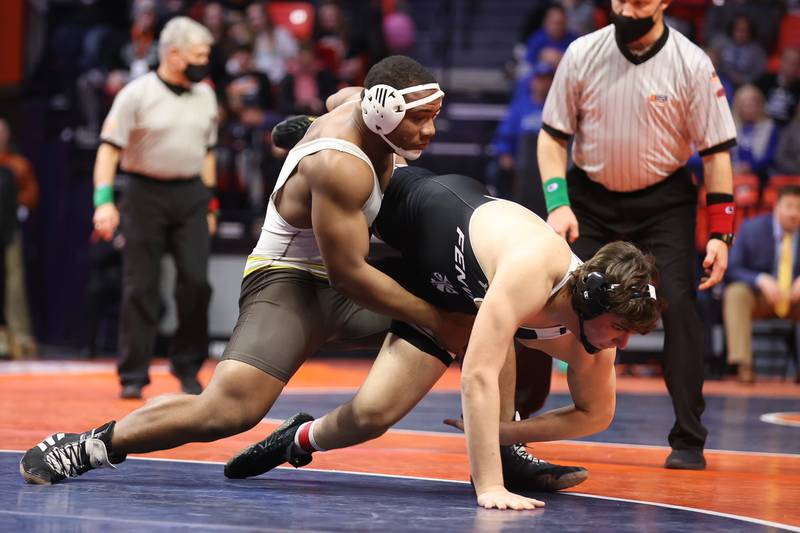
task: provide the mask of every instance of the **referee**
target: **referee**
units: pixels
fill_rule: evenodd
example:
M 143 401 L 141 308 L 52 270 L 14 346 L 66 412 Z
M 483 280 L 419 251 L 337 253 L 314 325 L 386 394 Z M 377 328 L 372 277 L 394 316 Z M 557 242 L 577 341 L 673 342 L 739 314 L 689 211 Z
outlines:
M 198 394 L 202 390 L 196 376 L 208 352 L 208 306 L 210 295 L 207 273 L 210 245 L 209 233 L 215 230 L 214 199 L 208 192 L 216 183 L 214 154 L 211 150 L 217 139 L 217 106 L 213 89 L 201 82 L 207 75 L 212 35 L 205 27 L 186 17 L 175 17 L 164 26 L 159 41 L 160 64 L 159 69 L 134 80 L 119 92 L 104 123 L 94 169 L 94 227 L 100 238 L 111 239 L 120 221 L 125 243 L 123 250 L 123 292 L 119 324 L 119 354 L 118 369 L 124 398 L 140 398 L 142 388 L 149 383 L 148 369 L 159 319 L 159 278 L 161 257 L 168 251 L 173 255 L 177 269 L 176 297 L 179 323 L 171 351 L 171 371 L 180 381 L 183 392 Z M 128 182 L 118 211 L 113 201 L 113 181 L 118 163 Z
M 663 15 L 669 0 L 612 0 L 610 17 L 613 24 L 573 41 L 560 62 L 543 111 L 543 130 L 538 138 L 537 151 L 550 225 L 572 243 L 575 253 L 586 260 L 603 244 L 618 239 L 630 240 L 654 255 L 661 274 L 661 292 L 669 304 L 662 317 L 665 331 L 664 374 L 677 419 L 668 436 L 672 451 L 665 461 L 666 468 L 705 469 L 703 450 L 707 432 L 700 419 L 705 406 L 702 391 L 704 377 L 703 331 L 695 304 L 695 218 L 697 190 L 685 165 L 694 148 L 702 155 L 711 226 L 703 265 L 706 275 L 698 287 L 702 291 L 721 281 L 726 268 L 733 224 L 732 169 L 728 150 L 736 144 L 734 123 L 722 87 L 709 58 L 683 35 L 664 24 Z M 567 142 L 572 138 L 572 165 L 564 178 L 567 165 Z

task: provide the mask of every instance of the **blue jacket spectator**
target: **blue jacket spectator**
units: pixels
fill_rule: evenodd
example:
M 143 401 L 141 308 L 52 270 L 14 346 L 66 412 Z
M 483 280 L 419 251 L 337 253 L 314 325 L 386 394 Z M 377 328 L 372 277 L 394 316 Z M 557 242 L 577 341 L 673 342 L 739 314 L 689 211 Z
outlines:
M 744 220 L 737 234 L 734 245 L 731 249 L 726 278 L 727 283 L 742 282 L 753 288 L 758 288 L 757 279 L 760 274 L 765 273 L 774 277 L 776 273 L 776 257 L 782 232 L 773 212 Z M 800 261 L 795 259 L 793 269 L 793 279 L 800 276 Z M 795 257 L 800 257 L 800 251 L 797 247 L 799 243 L 795 241 Z
M 735 18 L 731 24 L 729 36 L 712 44 L 720 50 L 720 72 L 724 75 L 737 87 L 747 83 L 752 83 L 760 77 L 766 68 L 767 58 L 766 52 L 762 45 L 754 39 L 752 22 L 747 16 L 741 15 Z
M 726 276 L 727 284 L 723 298 L 723 314 L 728 350 L 727 359 L 729 364 L 737 364 L 739 380 L 746 383 L 754 382 L 752 342 L 752 320 L 777 317 L 797 321 L 800 317 L 800 254 L 798 231 L 800 227 L 800 186 L 787 186 L 779 190 L 777 202 L 772 213 L 745 220 L 741 226 L 730 254 Z M 791 261 L 790 276 L 783 278 L 779 266 L 783 261 L 783 243 L 786 239 L 790 253 L 784 258 Z
M 567 21 L 565 12 L 563 7 L 559 5 L 553 5 L 548 8 L 545 15 L 542 27 L 531 35 L 527 42 L 525 58 L 526 62 L 531 65 L 536 65 L 540 60 L 539 55 L 542 49 L 547 48 L 553 48 L 557 49 L 563 53 L 567 48 L 571 42 L 578 38 L 575 34 L 567 30 Z
M 737 129 L 737 146 L 732 152 L 735 173 L 756 173 L 764 182 L 767 178 L 767 171 L 773 164 L 779 140 L 779 130 L 771 119 L 766 116 L 764 105 L 764 96 L 756 86 L 746 85 L 737 90 L 734 97 L 733 114 Z
M 542 121 L 541 115 L 545 99 L 555 71 L 554 66 L 544 63 L 536 64 L 531 73 L 520 81 L 517 86 L 517 91 L 510 104 L 506 115 L 496 131 L 492 144 L 495 156 L 509 155 L 513 157 L 517 155 L 518 145 L 520 136 L 524 134 L 538 134 Z
M 509 106 L 506 116 L 497 129 L 492 144 L 496 158 L 489 173 L 489 185 L 493 187 L 499 196 L 513 200 L 524 205 L 538 214 L 546 216 L 540 182 L 536 152 L 537 141 L 542 122 L 542 111 L 556 68 L 548 63 L 540 63 L 533 68 L 533 72 L 518 83 L 516 93 Z

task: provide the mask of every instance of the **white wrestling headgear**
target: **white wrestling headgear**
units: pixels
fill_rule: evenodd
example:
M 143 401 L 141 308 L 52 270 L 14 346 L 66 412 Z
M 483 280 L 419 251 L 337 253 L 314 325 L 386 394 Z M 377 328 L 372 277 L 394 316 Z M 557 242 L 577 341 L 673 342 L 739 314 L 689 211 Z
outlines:
M 422 150 L 405 150 L 392 143 L 385 137 L 398 126 L 404 117 L 407 110 L 429 103 L 444 96 L 444 92 L 440 88 L 439 83 L 427 83 L 398 90 L 388 85 L 378 84 L 365 90 L 361 103 L 362 112 L 365 123 L 370 130 L 377 134 L 391 147 L 394 152 L 408 160 L 414 160 L 420 157 Z M 433 94 L 406 104 L 403 95 L 414 92 L 435 89 Z

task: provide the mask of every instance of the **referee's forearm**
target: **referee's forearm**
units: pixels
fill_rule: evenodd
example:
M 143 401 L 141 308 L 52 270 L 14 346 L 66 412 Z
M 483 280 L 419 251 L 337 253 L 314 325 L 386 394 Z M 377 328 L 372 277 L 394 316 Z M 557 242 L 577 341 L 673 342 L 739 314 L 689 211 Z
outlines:
M 566 143 L 563 143 L 542 129 L 539 133 L 537 143 L 537 156 L 541 179 L 543 183 L 554 177 L 565 177 L 567 162 L 567 150 Z
M 213 150 L 208 150 L 204 159 L 201 177 L 204 185 L 210 188 L 215 188 L 217 184 L 216 163 L 215 154 Z
M 119 149 L 107 143 L 101 143 L 97 152 L 93 174 L 94 187 L 109 186 L 113 184 L 120 153 Z
M 732 194 L 733 190 L 732 181 L 733 172 L 730 155 L 728 151 L 723 151 L 711 154 L 703 158 L 704 179 L 707 192 L 712 193 L 719 193 Z

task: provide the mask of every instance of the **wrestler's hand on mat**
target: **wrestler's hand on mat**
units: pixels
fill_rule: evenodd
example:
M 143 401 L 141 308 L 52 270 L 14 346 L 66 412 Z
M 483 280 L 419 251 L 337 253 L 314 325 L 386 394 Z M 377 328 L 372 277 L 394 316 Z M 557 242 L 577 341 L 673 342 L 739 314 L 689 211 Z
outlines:
M 557 233 L 571 243 L 578 239 L 579 235 L 579 225 L 576 216 L 569 206 L 564 205 L 555 209 L 548 215 L 547 222 Z
M 475 316 L 462 313 L 450 312 L 441 311 L 437 327 L 433 331 L 434 335 L 439 343 L 447 350 L 458 355 L 463 355 L 467 346 Z
M 541 501 L 512 493 L 507 490 L 502 486 L 492 486 L 480 493 L 477 497 L 478 505 L 487 509 L 492 509 L 494 508 L 503 510 L 507 509 L 516 510 L 534 510 L 538 507 L 544 507 L 545 503 Z
M 727 268 L 728 262 L 728 245 L 720 239 L 709 239 L 706 248 L 706 255 L 703 261 L 703 268 L 707 275 L 701 278 L 701 282 L 698 287 L 699 290 L 705 290 L 715 285 L 721 281 Z
M 93 218 L 94 230 L 95 234 L 104 240 L 110 240 L 119 223 L 119 212 L 117 208 L 114 204 L 109 202 L 101 205 L 95 209 Z

